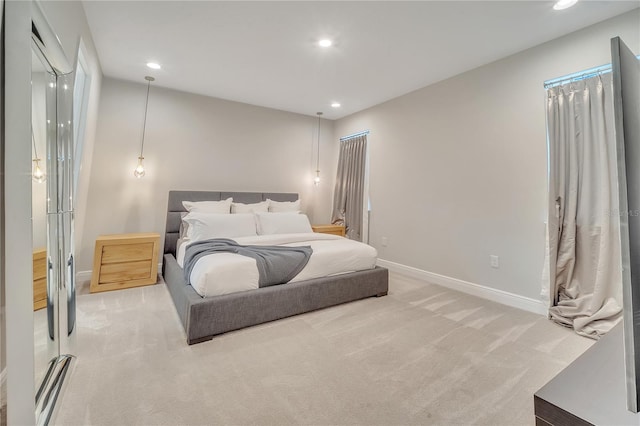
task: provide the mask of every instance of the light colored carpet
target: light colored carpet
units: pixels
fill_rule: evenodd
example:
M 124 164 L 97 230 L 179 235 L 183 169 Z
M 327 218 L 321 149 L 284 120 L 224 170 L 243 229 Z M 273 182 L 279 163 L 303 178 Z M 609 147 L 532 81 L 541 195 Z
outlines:
M 215 424 L 306 425 L 350 424 L 429 425 L 534 425 L 533 394 L 594 342 L 552 323 L 545 318 L 392 273 L 389 295 L 346 304 L 218 336 L 211 341 L 189 347 L 165 284 L 78 297 L 77 363 L 54 422 L 61 425 L 211 425 Z

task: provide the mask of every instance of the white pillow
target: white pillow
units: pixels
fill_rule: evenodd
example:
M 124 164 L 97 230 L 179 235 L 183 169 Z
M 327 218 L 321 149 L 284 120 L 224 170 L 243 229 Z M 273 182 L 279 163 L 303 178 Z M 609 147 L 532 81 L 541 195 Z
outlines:
M 309 233 L 313 232 L 307 215 L 294 213 L 256 213 L 258 235 L 284 234 L 293 233 Z
M 233 202 L 231 205 L 231 213 L 237 214 L 238 213 L 249 213 L 268 212 L 269 202 L 267 201 L 260 202 L 251 204 L 237 203 Z
M 267 202 L 269 203 L 268 212 L 293 212 L 300 213 L 300 199 L 293 202 L 281 202 L 275 201 L 268 199 Z
M 231 238 L 257 235 L 256 230 L 256 222 L 253 214 L 238 214 L 232 215 L 196 212 L 191 212 L 182 220 L 189 225 L 188 229 L 187 238 L 191 241 L 196 241 L 214 238 Z
M 202 212 L 211 213 L 226 214 L 230 213 L 231 206 L 233 199 L 228 197 L 226 200 L 216 201 L 199 201 L 201 202 L 183 201 L 182 203 L 185 209 L 189 212 Z
M 180 214 L 181 220 L 179 232 L 179 239 L 187 238 L 188 231 L 189 225 L 184 221 L 184 217 L 189 213 L 185 212 L 181 212 Z

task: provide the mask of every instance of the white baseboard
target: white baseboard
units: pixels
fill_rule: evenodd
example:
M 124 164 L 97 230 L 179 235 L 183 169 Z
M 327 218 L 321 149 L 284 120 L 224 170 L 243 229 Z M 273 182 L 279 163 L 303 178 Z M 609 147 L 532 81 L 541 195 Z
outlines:
M 90 270 L 88 271 L 82 271 L 76 272 L 76 282 L 90 281 L 91 279 L 92 271 Z
M 477 284 L 442 275 L 393 262 L 381 259 L 378 259 L 377 264 L 390 270 L 390 271 L 398 273 L 427 282 L 482 298 L 516 308 L 542 315 L 547 315 L 547 309 L 543 301 L 530 298 Z

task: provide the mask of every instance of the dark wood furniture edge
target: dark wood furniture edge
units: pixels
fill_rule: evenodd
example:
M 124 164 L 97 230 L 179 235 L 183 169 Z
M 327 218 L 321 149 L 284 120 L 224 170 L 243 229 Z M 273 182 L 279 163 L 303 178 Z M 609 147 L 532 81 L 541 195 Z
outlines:
M 534 411 L 536 419 L 536 425 L 541 426 L 551 425 L 552 426 L 594 426 L 593 424 L 584 420 L 541 398 L 537 395 L 534 395 Z

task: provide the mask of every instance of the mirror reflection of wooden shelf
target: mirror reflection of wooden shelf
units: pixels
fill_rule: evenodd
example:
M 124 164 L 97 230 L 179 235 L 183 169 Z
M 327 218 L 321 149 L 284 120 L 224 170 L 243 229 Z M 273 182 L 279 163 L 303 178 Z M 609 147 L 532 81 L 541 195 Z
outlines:
M 92 277 L 90 287 L 91 293 L 156 284 L 157 280 L 159 239 L 160 235 L 156 233 L 130 233 L 99 236 L 96 241 Z
M 345 235 L 345 227 L 342 225 L 335 225 L 329 224 L 327 225 L 312 225 L 312 231 L 318 233 L 322 233 L 336 235 L 344 237 Z
M 46 266 L 46 248 L 40 248 L 33 251 L 33 301 L 34 311 L 41 309 L 46 307 L 46 285 L 47 281 Z

